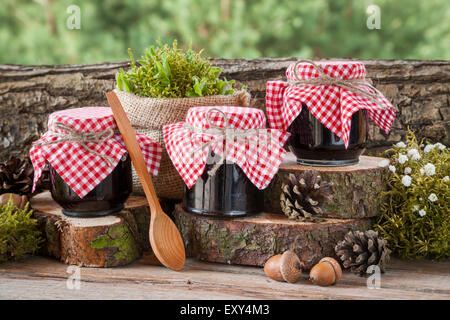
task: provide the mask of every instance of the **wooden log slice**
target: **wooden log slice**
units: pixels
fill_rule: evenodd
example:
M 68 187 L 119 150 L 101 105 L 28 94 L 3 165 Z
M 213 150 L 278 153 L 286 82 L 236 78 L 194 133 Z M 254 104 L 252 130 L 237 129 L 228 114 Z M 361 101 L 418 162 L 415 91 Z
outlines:
M 68 217 L 63 214 L 61 208 L 51 197 L 50 192 L 44 192 L 34 197 L 29 201 L 46 240 L 41 253 L 55 257 L 65 263 L 91 267 L 110 267 L 128 264 L 141 257 L 143 251 L 150 249 L 148 233 L 150 213 L 146 199 L 142 197 L 131 196 L 127 201 L 124 209 L 116 214 L 103 217 L 85 218 Z
M 183 210 L 180 204 L 175 207 L 174 216 L 178 227 L 183 237 L 188 255 L 205 261 L 256 266 L 263 266 L 267 259 L 274 255 L 289 249 L 294 250 L 305 265 L 309 269 L 323 257 L 328 256 L 335 257 L 334 248 L 336 243 L 344 238 L 345 234 L 351 230 L 367 230 L 371 224 L 370 219 L 322 219 L 318 222 L 302 222 L 291 220 L 282 215 L 263 213 L 257 215 L 239 218 L 229 219 L 213 218 L 189 213 Z
M 297 176 L 305 170 L 317 170 L 320 176 L 322 181 L 332 182 L 333 199 L 327 203 L 322 207 L 325 217 L 346 219 L 376 217 L 379 213 L 381 201 L 380 192 L 386 189 L 386 185 L 384 177 L 386 168 L 383 168 L 378 165 L 383 158 L 366 156 L 361 156 L 358 164 L 349 166 L 337 167 L 317 167 L 298 165 L 294 156 L 289 152 L 287 157 L 280 167 L 279 171 L 265 191 L 265 211 L 267 212 L 283 214 L 280 205 L 280 200 L 282 180 L 292 173 Z

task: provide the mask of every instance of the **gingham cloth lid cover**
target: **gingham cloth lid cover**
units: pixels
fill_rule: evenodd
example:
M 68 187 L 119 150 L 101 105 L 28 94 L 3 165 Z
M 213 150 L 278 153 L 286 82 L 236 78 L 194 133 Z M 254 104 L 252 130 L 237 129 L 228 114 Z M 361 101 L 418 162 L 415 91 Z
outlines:
M 352 114 L 361 109 L 366 109 L 371 120 L 388 134 L 395 118 L 395 108 L 382 94 L 377 98 L 378 104 L 367 98 L 347 89 L 334 85 L 292 85 L 284 81 L 268 81 L 266 88 L 266 108 L 270 127 L 286 130 L 302 110 L 302 103 L 306 104 L 311 113 L 326 127 L 344 141 L 346 148 L 348 145 Z M 366 75 L 366 70 L 363 62 L 353 61 L 321 61 L 315 63 L 323 70 L 324 74 L 334 78 L 345 79 L 364 79 Z M 319 77 L 319 73 L 314 66 L 308 63 L 298 63 L 297 68 L 297 74 L 301 80 Z M 292 82 L 296 80 L 294 73 L 295 62 L 287 68 L 286 74 L 287 80 Z M 363 90 L 371 92 L 367 87 L 359 86 Z
M 106 107 L 84 107 L 53 112 L 48 118 L 48 131 L 38 140 L 34 142 L 30 152 L 30 157 L 34 167 L 34 173 L 33 192 L 47 161 L 78 196 L 83 198 L 112 172 L 127 151 L 110 108 Z M 105 159 L 88 151 L 75 141 L 63 141 L 46 145 L 37 145 L 58 140 L 58 137 L 52 132 L 61 133 L 68 133 L 54 124 L 61 123 L 68 126 L 76 132 L 100 132 L 110 128 L 115 131 L 114 135 L 109 139 L 101 143 L 86 142 L 86 146 L 91 149 L 112 160 L 111 164 Z M 144 135 L 136 134 L 137 139 L 142 150 L 149 174 L 157 175 L 162 153 L 161 146 Z
M 221 157 L 226 149 L 226 160 L 239 166 L 254 185 L 260 189 L 264 189 L 270 182 L 277 171 L 286 153 L 283 147 L 290 134 L 282 130 L 272 129 L 266 129 L 266 119 L 263 111 L 255 108 L 249 108 L 225 106 L 195 107 L 189 109 L 186 117 L 186 121 L 163 126 L 164 140 L 169 156 L 188 188 L 192 187 L 204 172 L 210 148 L 217 155 Z M 238 130 L 261 129 L 257 132 L 253 131 L 242 135 L 236 139 L 230 139 L 226 147 L 223 139 L 217 139 L 218 135 L 206 132 L 204 130 L 212 129 L 207 118 L 207 114 L 213 126 L 224 128 L 226 123 L 228 130 L 238 129 Z

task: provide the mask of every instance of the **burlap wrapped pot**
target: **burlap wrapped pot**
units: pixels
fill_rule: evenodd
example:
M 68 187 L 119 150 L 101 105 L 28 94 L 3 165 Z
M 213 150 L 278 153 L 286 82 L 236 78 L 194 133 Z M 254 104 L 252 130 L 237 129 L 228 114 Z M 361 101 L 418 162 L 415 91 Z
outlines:
M 177 98 L 154 98 L 140 97 L 131 93 L 120 91 L 116 89 L 115 92 L 129 118 L 134 130 L 138 133 L 143 134 L 160 143 L 163 148 L 163 152 L 159 172 L 157 176 L 152 176 L 152 180 L 158 196 L 170 199 L 182 199 L 184 191 L 184 183 L 178 172 L 173 165 L 166 151 L 163 138 L 162 127 L 167 124 L 180 122 L 185 120 L 188 109 L 194 106 L 239 106 L 248 107 L 250 102 L 250 95 L 247 91 L 243 90 L 230 95 L 222 95 L 199 97 Z M 136 173 L 133 167 L 133 191 L 139 194 L 143 194 L 143 190 Z

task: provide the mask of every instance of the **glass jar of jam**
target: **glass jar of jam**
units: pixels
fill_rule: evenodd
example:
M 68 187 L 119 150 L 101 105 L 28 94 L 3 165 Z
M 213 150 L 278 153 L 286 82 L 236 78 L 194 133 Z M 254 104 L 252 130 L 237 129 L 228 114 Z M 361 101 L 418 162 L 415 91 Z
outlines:
M 291 133 L 288 143 L 288 148 L 296 155 L 298 164 L 317 166 L 342 166 L 356 164 L 365 147 L 368 136 L 368 122 L 369 118 L 388 135 L 395 117 L 395 108 L 378 89 L 373 86 L 370 80 L 366 78 L 367 73 L 363 62 L 347 60 L 330 60 L 316 61 L 305 59 L 299 59 L 288 67 L 286 71 L 286 81 L 275 80 L 267 82 L 266 91 L 266 109 L 271 128 L 286 130 Z
M 123 158 L 111 173 L 86 195 L 81 199 L 62 178 L 49 163 L 50 180 L 51 186 L 50 190 L 52 197 L 62 208 L 62 212 L 68 216 L 83 217 L 104 216 L 122 210 L 127 199 L 132 191 L 132 169 L 130 157 L 126 154 Z
M 182 206 L 188 212 L 217 217 L 238 217 L 263 211 L 263 189 L 266 188 L 276 173 L 287 152 L 283 147 L 289 135 L 286 131 L 266 128 L 266 119 L 263 111 L 259 109 L 230 106 L 206 106 L 190 108 L 186 117 L 186 121 L 167 125 L 163 127 L 164 140 L 169 157 L 186 185 Z
M 217 170 L 214 176 L 210 176 L 208 173 L 219 159 L 215 157 L 213 152 L 210 152 L 204 172 L 190 189 L 185 186 L 185 194 L 183 200 L 183 207 L 186 211 L 203 215 L 223 217 L 236 217 L 261 212 L 263 209 L 263 191 L 258 189 L 248 178 L 240 167 L 233 163 L 223 163 Z
M 325 166 L 341 166 L 350 165 L 358 163 L 360 156 L 365 149 L 368 133 L 368 118 L 367 111 L 362 109 L 356 112 L 352 115 L 349 139 L 349 146 L 345 148 L 344 141 L 327 128 L 316 118 L 311 113 L 305 104 L 303 104 L 302 111 L 286 130 L 292 134 L 287 143 L 289 149 L 297 158 L 297 162 L 302 165 Z
M 35 170 L 34 184 L 38 180 L 45 166 L 48 165 L 50 176 L 50 189 L 52 197 L 62 208 L 62 212 L 68 216 L 81 217 L 91 217 L 108 215 L 121 210 L 132 191 L 132 168 L 131 161 L 110 108 L 104 107 L 86 107 L 58 111 L 51 114 L 48 121 L 48 131 L 38 140 L 34 142 L 29 154 Z M 136 137 L 143 152 L 147 167 L 150 173 L 157 174 L 162 151 L 161 146 L 147 137 L 137 133 Z

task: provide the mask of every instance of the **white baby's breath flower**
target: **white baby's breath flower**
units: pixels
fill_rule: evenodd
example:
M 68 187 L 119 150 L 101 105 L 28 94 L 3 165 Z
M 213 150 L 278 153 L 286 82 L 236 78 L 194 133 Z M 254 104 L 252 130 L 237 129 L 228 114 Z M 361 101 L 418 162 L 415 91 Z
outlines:
M 424 149 L 424 153 L 428 153 L 432 151 L 434 149 L 435 145 L 431 144 L 427 144 L 429 145 L 426 145 Z
M 394 173 L 396 172 L 396 170 L 395 166 L 391 165 L 389 165 L 389 170 Z
M 439 142 L 435 144 L 434 143 L 434 147 L 436 147 L 440 150 L 442 150 L 446 149 L 446 146 Z
M 420 208 L 420 206 L 418 205 L 414 205 L 412 209 L 413 212 L 415 212 L 419 210 Z
M 425 172 L 424 168 L 420 168 L 420 172 L 422 176 L 423 174 L 424 176 Z
M 401 180 L 403 185 L 407 187 L 409 187 L 411 185 L 412 179 L 409 175 L 405 175 L 401 178 L 403 179 Z
M 389 161 L 388 159 L 384 159 L 378 162 L 378 166 L 383 168 L 388 166 L 390 162 Z
M 401 164 L 403 164 L 408 161 L 408 157 L 405 155 L 400 153 L 398 157 L 398 162 Z
M 406 148 L 406 144 L 403 142 L 401 141 L 396 144 L 394 145 L 397 147 L 402 148 Z
M 418 153 L 414 153 L 416 154 L 413 154 L 411 158 L 413 161 L 417 161 L 421 159 L 421 155 Z
M 422 217 L 426 215 L 426 211 L 424 209 L 420 209 L 422 210 L 419 210 L 419 215 Z
M 410 167 L 405 167 L 404 172 L 404 174 L 411 174 L 412 170 Z
M 424 167 L 424 171 L 426 175 L 431 176 L 435 174 L 435 169 L 436 169 L 434 165 L 431 163 L 427 163 Z
M 414 156 L 413 155 L 418 153 L 420 152 L 416 149 L 414 148 L 410 149 L 409 149 L 407 153 L 409 157 L 410 156 Z
M 445 176 L 443 179 L 444 182 L 448 182 L 450 179 L 450 177 L 449 176 Z
M 431 193 L 428 198 L 428 200 L 431 200 L 429 201 L 434 202 L 438 200 L 438 198 L 436 194 L 435 193 Z

